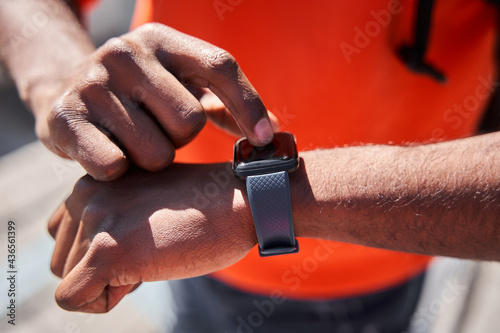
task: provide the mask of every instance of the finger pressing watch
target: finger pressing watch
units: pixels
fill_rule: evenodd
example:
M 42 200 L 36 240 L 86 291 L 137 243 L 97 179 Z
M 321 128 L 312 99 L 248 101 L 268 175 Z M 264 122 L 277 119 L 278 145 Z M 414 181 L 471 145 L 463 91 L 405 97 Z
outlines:
M 260 257 L 299 252 L 298 242 L 294 236 L 289 179 L 288 174 L 295 171 L 299 166 L 299 161 L 294 134 L 286 132 L 275 133 L 271 143 L 263 147 L 254 146 L 245 138 L 239 139 L 234 146 L 233 172 L 236 177 L 245 180 L 248 197 L 258 240 Z

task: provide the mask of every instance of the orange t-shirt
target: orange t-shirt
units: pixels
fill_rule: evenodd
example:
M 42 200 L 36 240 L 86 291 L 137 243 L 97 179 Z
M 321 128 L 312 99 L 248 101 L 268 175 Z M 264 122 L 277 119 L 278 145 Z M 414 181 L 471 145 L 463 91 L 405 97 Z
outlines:
M 412 41 L 417 1 L 401 0 L 340 1 L 196 0 L 138 0 L 132 27 L 148 22 L 160 22 L 224 48 L 233 54 L 267 106 L 281 120 L 281 129 L 295 133 L 299 150 L 368 143 L 397 144 L 459 138 L 473 134 L 490 95 L 495 72 L 493 54 L 497 16 L 492 6 L 478 0 L 436 0 L 426 59 L 446 74 L 447 84 L 439 84 L 428 77 L 411 73 L 397 57 L 397 48 Z M 266 294 L 278 291 L 288 297 L 316 299 L 347 297 L 378 291 L 403 282 L 423 271 L 430 257 L 347 244 L 300 238 L 300 252 L 294 255 L 260 258 L 255 248 L 239 262 L 212 275 L 216 278 L 247 292 Z M 177 161 L 192 162 L 230 161 L 234 139 L 209 124 L 195 140 L 177 153 Z

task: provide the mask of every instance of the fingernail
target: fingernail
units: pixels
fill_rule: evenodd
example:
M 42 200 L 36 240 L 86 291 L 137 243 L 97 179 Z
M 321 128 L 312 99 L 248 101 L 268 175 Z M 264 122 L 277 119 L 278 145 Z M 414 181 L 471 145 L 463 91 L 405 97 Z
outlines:
M 272 140 L 273 136 L 273 131 L 270 123 L 268 119 L 262 118 L 255 126 L 254 131 L 258 139 L 261 143 L 266 144 L 270 142 Z

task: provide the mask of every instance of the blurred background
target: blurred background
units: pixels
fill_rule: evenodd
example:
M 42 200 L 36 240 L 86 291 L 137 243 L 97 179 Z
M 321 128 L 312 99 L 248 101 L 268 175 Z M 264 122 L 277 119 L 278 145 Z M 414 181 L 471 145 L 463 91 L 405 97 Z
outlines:
M 0 283 L 0 332 L 69 332 L 73 333 L 86 332 L 151 332 L 168 331 L 170 319 L 166 311 L 169 292 L 167 283 L 146 283 L 126 298 L 109 314 L 103 315 L 72 313 L 60 309 L 54 301 L 54 293 L 59 281 L 50 271 L 49 265 L 54 242 L 46 230 L 46 224 L 51 214 L 70 192 L 76 180 L 84 174 L 83 169 L 73 162 L 62 159 L 49 152 L 36 138 L 34 131 L 34 118 L 20 101 L 15 86 L 0 66 L 0 226 L 0 270 L 1 274 Z M 95 44 L 100 45 L 109 38 L 123 34 L 128 29 L 134 6 L 134 0 L 103 0 L 88 19 L 88 25 Z M 7 269 L 7 223 L 10 219 L 16 223 L 17 249 L 16 326 L 7 323 L 6 308 L 8 304 L 6 275 Z

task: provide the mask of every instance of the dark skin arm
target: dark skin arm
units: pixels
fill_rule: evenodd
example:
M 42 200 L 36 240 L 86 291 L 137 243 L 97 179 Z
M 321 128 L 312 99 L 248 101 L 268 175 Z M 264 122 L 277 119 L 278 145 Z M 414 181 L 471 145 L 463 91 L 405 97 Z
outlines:
M 197 165 L 176 165 L 161 173 L 132 172 L 111 184 L 103 184 L 86 177 L 79 181 L 70 197 L 58 210 L 49 223 L 49 231 L 57 241 L 52 261 L 52 271 L 64 279 L 56 292 L 57 302 L 65 309 L 92 312 L 108 312 L 129 291 L 140 282 L 185 278 L 209 273 L 224 268 L 242 258 L 257 242 L 243 181 L 232 176 L 229 164 L 201 164 Z M 404 147 L 377 145 L 302 152 L 302 166 L 290 176 L 295 231 L 297 236 L 341 241 L 394 250 L 484 260 L 500 260 L 500 132 L 437 144 Z M 207 183 L 218 184 L 218 195 L 201 200 L 199 194 Z
M 484 260 L 500 261 L 500 132 L 436 144 L 404 147 L 392 146 L 373 146 L 345 148 L 313 152 L 308 165 L 308 175 L 314 195 L 306 209 L 296 211 L 299 215 L 303 211 L 308 213 L 303 219 L 304 223 L 297 223 L 297 234 L 307 237 L 330 239 L 395 250 L 425 254 Z
M 150 25 L 114 40 L 96 51 L 72 11 L 62 1 L 6 0 L 0 2 L 0 39 L 2 59 L 14 78 L 23 98 L 37 116 L 37 132 L 47 146 L 60 155 L 77 159 L 95 179 L 113 180 L 125 172 L 129 160 L 148 170 L 159 170 L 170 163 L 174 149 L 190 141 L 204 123 L 206 110 L 203 100 L 207 87 L 216 93 L 235 117 L 243 131 L 253 142 L 262 144 L 270 139 L 269 126 L 262 102 L 231 56 L 218 48 L 160 25 Z M 498 164 L 500 138 L 498 132 L 488 135 L 432 145 L 407 147 L 373 146 L 335 149 L 303 153 L 304 165 L 292 178 L 292 193 L 296 232 L 298 236 L 329 239 L 405 251 L 489 260 L 500 260 L 498 224 L 499 208 L 500 172 Z M 48 228 L 57 241 L 51 269 L 63 279 L 56 293 L 57 302 L 66 309 L 94 312 L 110 311 L 127 292 L 142 282 L 196 276 L 223 268 L 242 258 L 257 242 L 241 181 L 231 177 L 215 199 L 202 207 L 195 202 L 193 189 L 212 181 L 210 173 L 226 172 L 227 164 L 210 165 L 175 165 L 169 170 L 154 174 L 143 171 L 132 172 L 110 184 L 104 184 L 87 177 L 81 180 L 66 203 L 59 207 Z M 26 42 L 12 42 L 24 27 L 19 12 L 32 17 L 41 11 L 50 13 L 54 5 L 63 6 Z M 150 92 L 148 100 L 168 100 L 168 105 L 148 104 L 133 92 L 142 87 Z M 132 84 L 127 86 L 119 75 L 123 68 L 134 68 L 125 74 Z M 255 128 L 262 118 L 267 125 L 263 132 Z M 107 136 L 119 141 L 125 149 L 121 149 Z M 195 95 L 188 95 L 187 85 Z
M 0 56 L 16 83 L 22 98 L 35 115 L 37 135 L 50 150 L 63 157 L 75 159 L 97 180 L 111 180 L 120 177 L 127 169 L 130 162 L 150 171 L 162 170 L 173 161 L 175 150 L 192 140 L 204 126 L 208 116 L 220 126 L 231 132 L 247 135 L 255 145 L 264 145 L 272 139 L 272 126 L 262 101 L 232 56 L 224 50 L 160 24 L 148 24 L 122 36 L 112 39 L 96 50 L 73 10 L 76 1 L 48 0 L 6 0 L 0 2 Z

